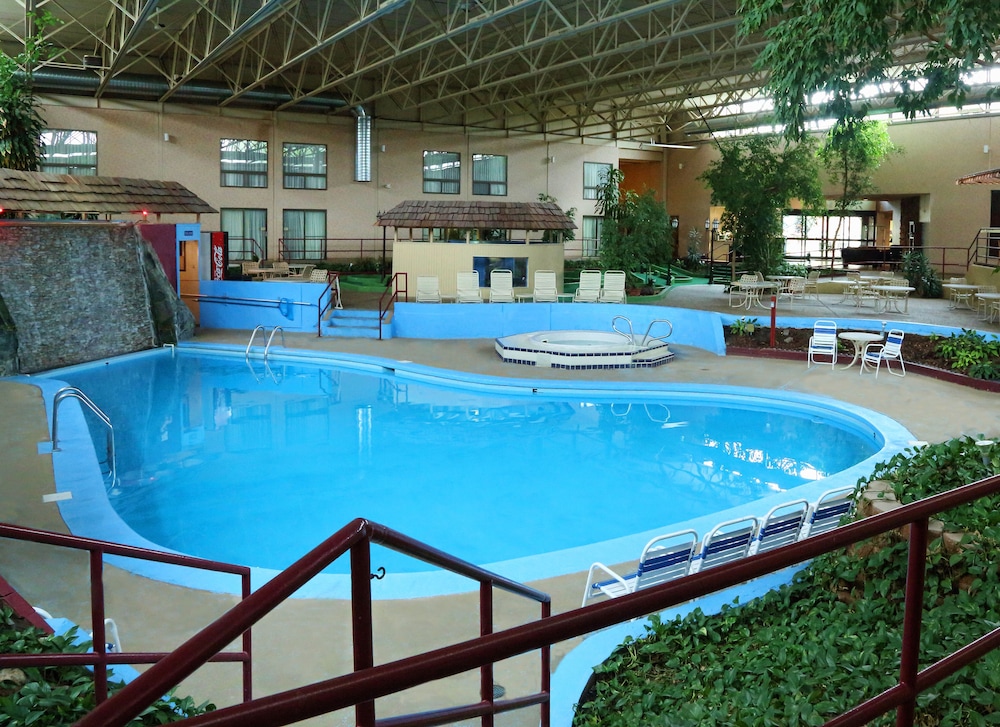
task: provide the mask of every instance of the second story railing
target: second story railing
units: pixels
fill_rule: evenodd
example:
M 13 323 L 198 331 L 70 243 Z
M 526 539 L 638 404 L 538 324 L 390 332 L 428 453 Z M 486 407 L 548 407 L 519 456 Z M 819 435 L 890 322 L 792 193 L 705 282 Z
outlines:
M 391 256 L 392 248 L 391 240 L 387 242 L 379 238 L 323 238 L 317 237 L 295 238 L 284 237 L 279 240 L 279 259 L 291 262 L 298 261 L 346 261 L 358 259 L 379 258 L 383 256 L 383 246 L 386 245 L 385 253 Z

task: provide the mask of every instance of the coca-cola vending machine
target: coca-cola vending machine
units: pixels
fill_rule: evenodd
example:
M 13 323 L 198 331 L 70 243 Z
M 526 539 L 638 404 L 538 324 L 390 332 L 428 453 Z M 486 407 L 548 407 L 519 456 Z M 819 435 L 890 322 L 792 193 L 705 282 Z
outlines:
M 209 234 L 210 256 L 210 274 L 209 279 L 214 280 L 223 280 L 226 278 L 228 255 L 228 233 L 223 231 L 214 231 Z

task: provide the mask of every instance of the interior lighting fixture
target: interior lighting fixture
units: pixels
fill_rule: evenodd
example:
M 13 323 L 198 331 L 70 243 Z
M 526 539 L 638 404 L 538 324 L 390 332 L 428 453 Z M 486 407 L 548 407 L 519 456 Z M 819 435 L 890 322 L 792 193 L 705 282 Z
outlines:
M 670 148 L 677 149 L 696 149 L 696 145 L 682 144 L 662 143 L 658 143 L 651 139 L 647 142 L 640 142 L 640 149 L 646 147 Z

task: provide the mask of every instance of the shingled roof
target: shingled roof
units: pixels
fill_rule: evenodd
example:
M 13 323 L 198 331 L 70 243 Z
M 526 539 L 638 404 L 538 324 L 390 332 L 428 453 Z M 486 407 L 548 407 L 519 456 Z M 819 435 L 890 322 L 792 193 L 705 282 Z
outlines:
M 440 227 L 466 229 L 492 228 L 510 230 L 572 230 L 577 226 L 556 203 L 542 202 L 438 201 L 406 200 L 379 216 L 377 225 L 401 228 L 436 228 Z
M 129 178 L 67 175 L 0 169 L 0 207 L 8 211 L 47 213 L 136 213 L 163 214 L 167 213 L 208 214 L 218 211 L 179 183 Z

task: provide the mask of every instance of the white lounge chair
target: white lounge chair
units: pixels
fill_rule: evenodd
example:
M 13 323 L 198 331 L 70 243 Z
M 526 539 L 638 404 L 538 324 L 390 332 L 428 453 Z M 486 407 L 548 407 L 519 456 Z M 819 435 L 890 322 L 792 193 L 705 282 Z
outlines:
M 855 506 L 854 487 L 846 487 L 829 490 L 821 495 L 809 513 L 802 537 L 810 537 L 827 532 L 839 526 L 844 517 L 853 514 Z
M 758 521 L 756 517 L 748 516 L 720 523 L 704 537 L 699 555 L 692 561 L 691 572 L 698 572 L 739 560 L 747 555 L 758 530 Z
M 693 530 L 684 530 L 654 538 L 643 548 L 636 571 L 622 576 L 601 563 L 595 562 L 590 569 L 581 606 L 585 606 L 589 600 L 603 596 L 613 598 L 635 592 L 644 588 L 668 582 L 688 574 L 698 543 L 698 534 Z
M 438 275 L 422 275 L 417 277 L 417 285 L 415 301 L 419 303 L 440 303 L 441 299 Z
M 811 367 L 814 363 L 822 363 L 816 360 L 817 356 L 830 358 L 829 362 L 832 368 L 836 365 L 838 349 L 837 326 L 836 321 L 828 320 L 816 320 L 813 329 L 813 333 L 808 342 L 807 367 Z
M 479 273 L 474 271 L 457 272 L 456 302 L 461 303 L 483 303 L 480 287 Z
M 558 302 L 557 279 L 556 272 L 549 270 L 537 270 L 534 275 L 533 302 L 546 302 L 553 303 Z
M 901 352 L 901 347 L 905 333 L 899 329 L 892 329 L 887 333 L 885 343 L 870 343 L 866 346 L 862 356 L 860 373 L 863 374 L 867 368 L 874 368 L 876 380 L 880 367 L 884 361 L 888 373 L 901 377 L 905 376 L 905 366 Z M 894 371 L 889 362 L 897 361 L 899 365 L 899 371 Z
M 752 289 L 750 286 L 754 285 L 758 282 L 755 274 L 742 274 L 739 279 L 730 283 L 729 288 L 729 307 L 741 307 L 747 305 L 751 294 Z
M 512 271 L 503 269 L 492 270 L 490 276 L 490 290 L 489 301 L 492 303 L 514 303 Z
M 578 288 L 574 296 L 574 302 L 598 302 L 600 298 L 602 274 L 600 270 L 581 270 Z
M 800 538 L 810 510 L 810 503 L 803 499 L 782 504 L 772 508 L 762 520 L 756 537 L 751 545 L 749 554 L 763 553 L 776 548 L 796 542 Z
M 806 278 L 803 291 L 803 297 L 813 297 L 817 300 L 819 300 L 819 283 L 820 271 L 815 270 L 809 272 Z
M 613 303 L 626 303 L 626 272 L 618 270 L 609 270 L 604 273 L 602 285 L 599 297 L 600 302 Z

